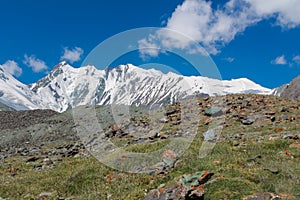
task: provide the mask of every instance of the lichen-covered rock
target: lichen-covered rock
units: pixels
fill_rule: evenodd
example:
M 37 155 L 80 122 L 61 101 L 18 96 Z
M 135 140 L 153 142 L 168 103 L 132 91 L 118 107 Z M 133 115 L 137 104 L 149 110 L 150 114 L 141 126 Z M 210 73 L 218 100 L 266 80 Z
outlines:
M 212 107 L 208 109 L 207 109 L 204 111 L 205 115 L 209 116 L 213 116 L 213 117 L 217 116 L 221 116 L 224 112 L 223 113 L 223 108 L 221 107 Z
M 190 200 L 195 199 L 200 200 L 204 200 L 204 193 L 205 195 L 204 185 L 213 175 L 214 174 L 206 171 L 202 171 L 204 172 L 197 172 L 193 174 L 184 175 L 180 178 L 176 178 L 177 182 L 177 183 L 174 184 L 169 186 L 162 187 L 158 189 L 151 190 L 144 198 L 144 200 Z

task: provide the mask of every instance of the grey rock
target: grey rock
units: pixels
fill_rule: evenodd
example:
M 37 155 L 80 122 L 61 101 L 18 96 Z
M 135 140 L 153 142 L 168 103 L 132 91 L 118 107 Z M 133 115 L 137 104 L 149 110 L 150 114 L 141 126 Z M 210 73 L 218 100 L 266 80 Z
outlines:
M 208 109 L 207 109 L 204 111 L 205 115 L 210 116 L 217 117 L 215 116 L 220 116 L 224 114 L 223 109 L 222 107 L 212 107 Z
M 260 155 L 256 155 L 251 157 L 246 161 L 257 161 L 255 160 L 260 159 L 263 157 Z
M 151 130 L 148 134 L 148 138 L 150 139 L 154 139 L 159 137 L 159 132 L 158 134 L 156 130 Z
M 32 158 L 28 158 L 26 161 L 26 163 L 30 162 L 34 162 L 40 159 L 39 157 L 30 157 Z
M 205 141 L 215 141 L 217 139 L 217 135 L 215 133 L 214 129 L 209 129 L 209 130 L 204 133 L 203 132 L 204 140 Z
M 278 168 L 274 167 L 268 167 L 263 170 L 266 170 L 274 174 L 278 174 L 280 171 Z
M 53 161 L 49 158 L 45 158 L 43 161 L 44 165 L 48 166 L 53 164 Z
M 241 123 L 244 125 L 249 125 L 253 124 L 256 120 L 259 120 L 257 119 L 264 117 L 260 114 L 251 114 L 253 115 L 249 115 L 245 117 L 244 116 L 241 120 Z
M 158 120 L 160 123 L 168 123 L 170 121 L 166 118 L 164 117 Z

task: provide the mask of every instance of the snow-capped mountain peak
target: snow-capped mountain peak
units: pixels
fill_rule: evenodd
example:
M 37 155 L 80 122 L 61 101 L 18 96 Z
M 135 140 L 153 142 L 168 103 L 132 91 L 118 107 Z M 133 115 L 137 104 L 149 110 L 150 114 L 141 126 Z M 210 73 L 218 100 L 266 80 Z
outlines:
M 179 99 L 182 99 L 197 95 L 225 95 L 231 93 L 250 93 L 269 94 L 271 90 L 263 87 L 245 78 L 224 81 L 198 76 L 193 76 L 189 77 L 176 74 L 174 72 L 165 74 L 160 71 L 153 69 L 143 69 L 130 64 L 122 65 L 115 68 L 107 68 L 103 70 L 98 70 L 94 65 L 89 65 L 78 68 L 74 68 L 65 62 L 61 62 L 53 68 L 53 70 L 45 77 L 35 83 L 28 86 L 20 83 L 11 76 L 7 77 L 12 80 L 8 85 L 16 91 L 11 93 L 12 89 L 6 90 L 0 99 L 0 101 L 9 104 L 11 100 L 7 98 L 7 94 L 10 93 L 11 98 L 17 99 L 20 105 L 24 104 L 24 106 L 13 106 L 17 109 L 34 109 L 38 108 L 51 109 L 62 112 L 71 107 L 90 104 L 97 104 L 101 105 L 106 104 L 146 105 L 171 103 Z M 0 86 L 5 85 L 6 76 L 2 76 L 5 78 L 0 79 Z M 28 101 L 20 101 L 20 95 Z M 21 85 L 21 89 L 16 85 Z
M 21 83 L 17 80 L 9 73 L 2 68 L 0 68 L 0 102 L 8 106 L 17 110 L 33 109 L 37 109 L 43 107 L 44 105 L 41 99 L 32 91 L 31 91 L 27 85 Z

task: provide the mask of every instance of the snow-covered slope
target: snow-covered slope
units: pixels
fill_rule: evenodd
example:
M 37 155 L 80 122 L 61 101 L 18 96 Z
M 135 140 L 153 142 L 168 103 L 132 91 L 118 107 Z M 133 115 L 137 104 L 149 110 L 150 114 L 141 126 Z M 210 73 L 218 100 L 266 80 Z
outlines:
M 96 92 L 106 85 L 102 84 L 103 80 L 104 72 L 96 69 L 94 66 L 87 66 L 79 68 L 74 68 L 69 65 L 65 62 L 61 62 L 61 63 L 54 67 L 50 74 L 40 80 L 36 83 L 29 85 L 30 89 L 40 98 L 45 100 L 46 104 L 46 108 L 52 109 L 60 112 L 64 111 L 72 106 L 85 105 L 93 103 L 97 96 L 102 94 L 98 92 Z
M 172 73 L 164 74 L 161 72 L 153 69 L 147 70 L 139 68 L 129 64 L 120 66 L 116 68 L 102 70 L 98 70 L 93 66 L 87 66 L 79 68 L 74 68 L 64 62 L 62 62 L 54 68 L 52 72 L 46 77 L 29 87 L 41 98 L 47 99 L 47 107 L 55 110 L 61 112 L 70 107 L 89 104 L 106 104 L 147 105 L 169 103 L 181 99 L 196 95 L 222 95 L 232 93 L 252 93 L 269 94 L 270 90 L 259 85 L 245 78 L 228 81 L 223 81 L 202 77 L 187 77 Z
M 93 66 L 86 66 L 79 68 L 73 68 L 65 62 L 61 62 L 53 69 L 49 75 L 35 83 L 30 85 L 28 89 L 25 85 L 21 84 L 23 91 L 22 95 L 15 97 L 15 99 L 24 98 L 29 101 L 20 101 L 20 105 L 25 105 L 16 109 L 27 109 L 44 108 L 51 109 L 62 112 L 71 107 L 90 104 L 104 105 L 108 104 L 147 105 L 170 103 L 180 99 L 190 98 L 194 96 L 211 95 L 223 95 L 233 93 L 247 93 L 270 94 L 271 90 L 263 87 L 245 78 L 224 81 L 197 76 L 187 77 L 170 72 L 166 74 L 154 69 L 147 70 L 139 68 L 129 64 L 110 69 L 98 70 Z M 9 85 L 20 85 L 19 81 Z
M 276 88 L 272 89 L 271 94 L 275 96 L 281 96 L 284 91 L 288 88 L 289 84 L 285 84 L 281 86 Z
M 14 109 L 5 105 L 5 104 L 0 103 L 0 111 L 14 111 Z
M 42 99 L 40 99 L 33 91 L 32 92 L 28 86 L 21 83 L 17 80 L 11 75 L 0 67 L 0 101 L 1 103 L 6 105 L 17 110 L 34 109 L 43 108 L 44 106 Z

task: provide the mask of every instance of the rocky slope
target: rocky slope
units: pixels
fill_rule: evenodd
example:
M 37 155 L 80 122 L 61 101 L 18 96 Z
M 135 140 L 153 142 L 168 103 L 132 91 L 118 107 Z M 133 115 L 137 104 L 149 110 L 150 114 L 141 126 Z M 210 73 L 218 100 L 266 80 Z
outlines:
M 300 99 L 300 76 L 296 77 L 296 78 L 292 80 L 290 84 L 286 85 L 285 89 L 282 91 L 280 96 L 288 98 L 293 98 Z
M 101 163 L 87 151 L 90 147 L 84 147 L 76 134 L 79 124 L 74 123 L 71 112 L 58 113 L 42 110 L 32 111 L 4 112 L 0 119 L 7 119 L 0 130 L 0 170 L 3 171 L 0 184 L 0 197 L 12 199 L 46 199 L 183 199 L 252 199 L 300 199 L 299 183 L 300 175 L 299 169 L 300 149 L 300 101 L 293 99 L 289 99 L 273 96 L 251 95 L 228 95 L 224 97 L 211 97 L 191 99 L 180 103 L 176 103 L 166 107 L 161 111 L 149 113 L 147 108 L 131 107 L 131 117 L 122 114 L 128 109 L 119 107 L 114 116 L 110 106 L 96 106 L 96 112 L 99 123 L 103 124 L 103 129 L 96 133 L 89 135 L 91 141 L 101 136 L 102 131 L 105 140 L 110 141 L 130 152 L 136 152 L 145 153 L 155 151 L 177 138 L 188 137 L 193 127 L 197 127 L 197 133 L 190 147 L 180 158 L 175 151 L 168 149 L 157 158 L 159 162 L 147 171 L 141 168 L 134 169 L 145 174 L 132 174 L 112 169 Z M 114 162 L 124 164 L 129 157 L 124 156 Z M 208 128 L 217 127 L 223 127 L 221 132 L 208 131 Z M 212 151 L 208 151 L 208 156 L 201 157 L 202 153 L 210 149 L 211 145 L 215 145 Z M 24 187 L 30 181 L 31 187 Z M 23 123 L 15 125 L 17 121 Z M 122 118 L 116 120 L 117 116 Z

